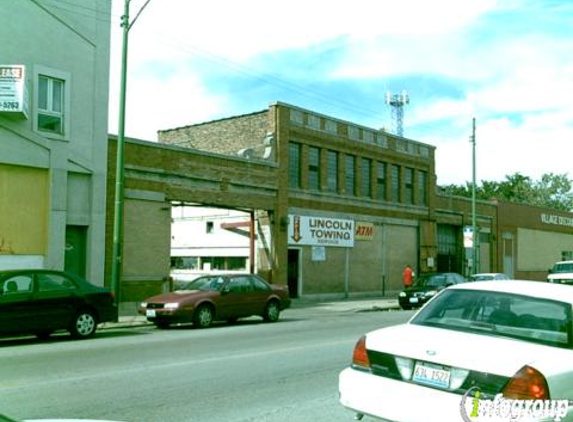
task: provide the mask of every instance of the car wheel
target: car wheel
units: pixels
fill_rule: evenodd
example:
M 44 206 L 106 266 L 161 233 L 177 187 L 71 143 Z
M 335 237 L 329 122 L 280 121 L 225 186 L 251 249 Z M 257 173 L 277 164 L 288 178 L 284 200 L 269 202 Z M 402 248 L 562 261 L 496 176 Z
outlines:
M 159 329 L 165 329 L 169 328 L 170 324 L 169 322 L 164 322 L 166 321 L 156 322 L 158 321 L 154 322 L 155 326 Z
M 279 318 L 280 314 L 280 310 L 279 303 L 275 300 L 271 300 L 271 301 L 267 303 L 263 316 L 263 319 L 268 322 L 276 322 Z
M 195 312 L 193 320 L 195 326 L 199 328 L 206 328 L 210 326 L 213 320 L 213 310 L 211 306 L 207 305 L 201 305 Z
M 90 310 L 86 309 L 77 313 L 73 320 L 69 331 L 74 338 L 81 339 L 92 337 L 95 333 L 97 326 L 97 321 L 94 312 Z

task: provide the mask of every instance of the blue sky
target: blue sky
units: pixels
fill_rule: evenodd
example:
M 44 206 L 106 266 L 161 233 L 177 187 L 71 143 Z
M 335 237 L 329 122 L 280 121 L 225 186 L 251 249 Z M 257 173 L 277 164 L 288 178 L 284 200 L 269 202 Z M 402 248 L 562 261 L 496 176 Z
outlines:
M 477 118 L 477 180 L 500 180 L 516 171 L 536 179 L 545 173 L 566 173 L 573 179 L 573 2 L 566 0 L 432 0 L 352 0 L 291 0 L 285 4 L 258 0 L 211 0 L 205 3 L 186 0 L 151 0 L 130 31 L 126 135 L 154 141 L 157 131 L 266 109 L 270 103 L 281 101 L 373 128 L 392 128 L 391 114 L 385 103 L 385 93 L 407 91 L 411 100 L 404 110 L 404 137 L 436 146 L 436 171 L 439 184 L 462 184 L 471 179 L 471 118 Z M 110 93 L 110 133 L 117 133 L 120 39 L 119 22 L 124 0 L 113 0 L 111 88 Z M 131 0 L 132 19 L 146 0 Z

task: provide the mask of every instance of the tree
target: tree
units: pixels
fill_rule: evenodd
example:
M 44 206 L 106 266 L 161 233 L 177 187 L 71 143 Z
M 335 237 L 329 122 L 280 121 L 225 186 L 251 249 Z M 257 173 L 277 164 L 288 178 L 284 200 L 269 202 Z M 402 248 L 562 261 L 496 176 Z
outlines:
M 481 181 L 481 185 L 476 185 L 476 198 L 486 200 L 497 199 L 511 202 L 527 204 L 552 208 L 557 210 L 568 211 L 573 211 L 573 180 L 569 179 L 567 174 L 555 174 L 551 173 L 543 174 L 539 181 L 535 181 L 530 178 L 519 173 L 505 176 L 505 180 L 499 182 L 485 181 Z M 472 196 L 472 184 L 468 182 L 464 185 L 451 185 L 443 186 L 442 189 L 446 194 L 471 198 Z

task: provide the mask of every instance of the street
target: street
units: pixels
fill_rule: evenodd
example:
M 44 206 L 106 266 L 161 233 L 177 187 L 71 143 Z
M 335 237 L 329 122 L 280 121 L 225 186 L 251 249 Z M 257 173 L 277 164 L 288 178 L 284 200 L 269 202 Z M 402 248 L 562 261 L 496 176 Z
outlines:
M 404 311 L 344 312 L 317 307 L 286 310 L 278 323 L 263 323 L 260 318 L 250 318 L 233 325 L 221 324 L 202 330 L 183 325 L 164 331 L 149 327 L 99 330 L 94 339 L 73 342 L 66 336 L 55 336 L 51 341 L 41 342 L 31 338 L 0 341 L 0 413 L 21 419 L 44 418 L 88 418 L 138 422 L 219 421 L 223 422 L 274 421 L 351 421 L 354 415 L 337 404 L 337 378 L 339 371 L 348 365 L 354 344 L 362 333 L 379 327 L 403 322 L 413 313 Z

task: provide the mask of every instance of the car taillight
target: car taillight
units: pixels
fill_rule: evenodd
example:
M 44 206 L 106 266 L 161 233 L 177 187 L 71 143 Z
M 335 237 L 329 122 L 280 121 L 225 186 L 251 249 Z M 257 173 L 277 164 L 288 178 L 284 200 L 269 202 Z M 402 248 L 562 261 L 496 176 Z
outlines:
M 370 363 L 367 352 L 366 347 L 366 337 L 362 336 L 356 344 L 353 352 L 352 365 L 357 367 L 366 369 L 370 370 Z
M 511 379 L 502 391 L 504 397 L 512 399 L 519 399 L 544 400 L 550 398 L 549 390 L 546 379 L 539 371 L 532 367 L 526 365 L 519 370 Z

